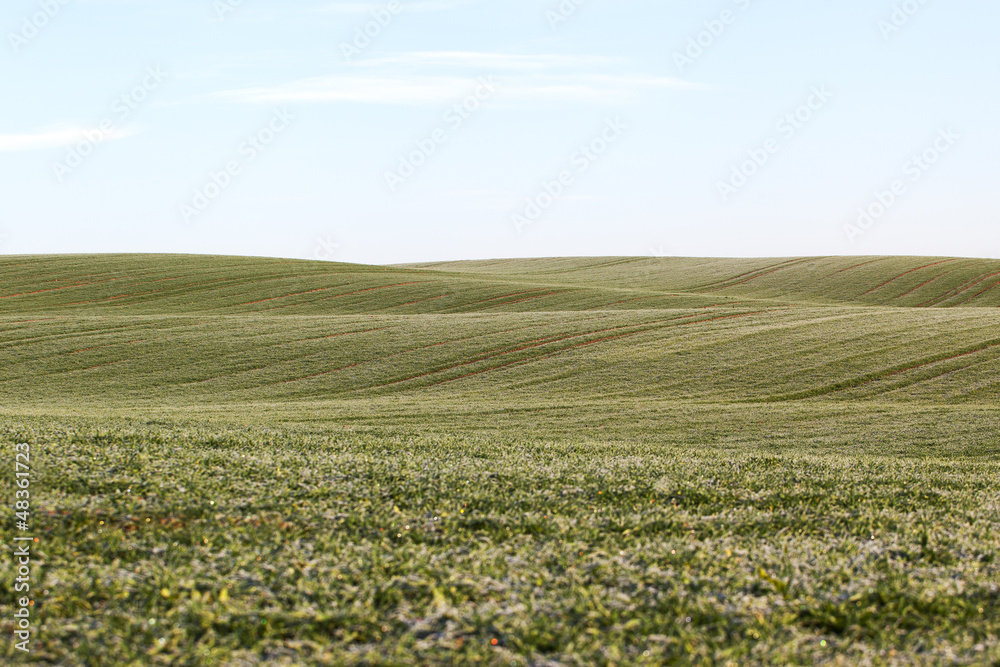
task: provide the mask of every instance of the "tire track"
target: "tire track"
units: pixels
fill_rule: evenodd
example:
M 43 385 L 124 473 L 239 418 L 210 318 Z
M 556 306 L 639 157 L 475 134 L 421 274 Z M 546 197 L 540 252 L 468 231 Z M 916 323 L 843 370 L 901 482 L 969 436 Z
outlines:
M 515 297 L 542 291 L 541 287 L 540 289 L 531 290 L 527 290 L 510 294 L 506 294 L 476 301 L 466 302 L 459 306 L 456 306 L 448 311 L 454 313 L 457 309 L 464 309 L 456 312 L 475 312 L 466 309 L 472 309 L 497 300 L 514 298 Z
M 846 272 L 864 266 L 889 259 L 885 257 L 880 257 L 875 259 L 864 262 L 854 265 L 835 271 L 833 275 Z
M 929 369 L 922 373 L 918 373 L 916 377 L 899 381 L 884 387 L 867 385 L 873 390 L 864 397 L 870 397 L 893 392 L 919 384 L 933 381 L 947 375 L 968 370 L 978 365 L 995 361 L 997 357 L 993 356 L 985 359 L 972 360 L 968 363 L 956 367 L 948 366 L 937 369 Z M 969 355 L 958 355 L 949 359 L 920 367 L 936 366 L 958 358 L 962 358 Z M 906 371 L 891 374 L 896 376 Z M 968 354 L 978 354 L 974 352 Z
M 904 372 L 913 370 L 936 363 L 966 356 L 994 348 L 1000 347 L 1000 339 L 995 339 L 957 350 L 942 353 L 911 362 L 896 365 L 886 369 L 862 375 L 858 377 L 830 384 L 825 386 L 793 393 L 769 397 L 754 402 L 784 402 L 830 395 L 837 392 L 855 388 Z
M 746 314 L 732 315 L 671 325 L 652 326 L 633 331 L 575 344 L 547 353 L 538 356 L 521 359 L 489 368 L 471 372 L 458 377 L 445 379 L 422 386 L 421 388 L 427 388 L 501 369 L 522 364 L 533 363 L 555 356 L 559 354 L 593 344 L 624 338 L 643 333 L 693 324 L 750 315 L 756 313 L 744 313 Z
M 226 306 L 223 308 L 240 308 L 252 305 L 298 296 L 333 290 L 345 286 L 343 285 L 336 285 L 334 286 L 317 288 L 300 292 L 291 293 L 254 301 Z M 379 285 L 330 296 L 324 297 L 324 300 L 335 299 L 378 290 L 395 288 L 427 283 L 433 281 L 416 281 L 412 282 L 387 285 Z M 266 312 L 286 307 L 291 307 L 304 305 L 302 302 L 273 308 L 251 311 L 255 313 Z
M 26 292 L 8 295 L 0 295 L 0 299 L 7 299 L 28 296 L 52 292 L 79 287 L 83 287 L 90 286 L 89 282 L 76 284 L 33 291 L 34 292 Z
M 951 304 L 951 307 L 956 307 L 968 302 L 989 291 L 1000 285 L 1000 281 L 964 299 L 956 303 Z M 999 272 L 986 276 L 985 280 L 998 276 L 1000 272 Z
M 750 272 L 755 274 L 740 280 L 736 280 L 744 276 L 737 276 L 714 287 L 708 288 L 705 291 L 714 292 L 744 284 L 751 281 L 806 262 L 811 260 L 808 258 L 801 259 L 789 260 L 778 265 L 773 266 L 757 272 Z
M 884 287 L 898 279 L 915 272 L 928 268 L 949 262 L 956 261 L 956 259 L 947 259 L 911 269 L 891 278 L 862 294 L 861 296 L 866 296 Z
M 572 334 L 525 342 L 532 344 L 522 344 L 515 348 L 502 351 L 498 350 L 485 356 L 444 367 L 380 385 L 375 385 L 367 390 L 377 390 L 418 379 L 435 375 L 466 366 L 530 349 L 534 349 L 555 343 L 625 329 L 640 327 L 637 331 L 625 333 L 640 333 L 665 328 L 670 328 L 752 315 L 760 311 L 729 315 L 673 324 L 669 324 L 683 318 L 671 318 L 638 324 L 607 328 L 589 332 Z M 462 378 L 519 363 L 525 363 L 546 358 L 551 355 L 563 352 L 583 344 L 569 346 L 535 357 L 531 357 L 470 373 Z M 447 379 L 436 383 L 431 383 L 423 387 L 430 386 L 452 380 Z M 612 339 L 617 336 L 611 336 L 594 342 Z
M 366 388 L 366 390 L 379 389 L 438 374 L 498 357 L 563 341 L 568 339 L 582 337 L 619 329 L 625 327 L 613 327 L 596 331 L 550 336 L 522 341 L 511 346 L 510 344 L 486 351 L 473 359 L 451 364 L 396 380 Z M 645 326 L 641 324 L 625 326 Z M 353 367 L 359 364 L 355 364 L 344 368 Z
M 290 383 L 328 375 L 369 363 L 376 363 L 384 360 L 449 344 L 463 342 L 489 336 L 495 336 L 540 327 L 557 326 L 553 323 L 546 323 L 541 325 L 532 324 L 499 331 L 493 331 L 460 338 L 437 342 L 432 344 L 400 351 L 385 356 L 358 362 L 326 371 L 305 376 L 259 385 L 257 387 L 264 387 Z M 599 318 L 583 318 L 580 322 L 592 321 Z
M 532 300 L 560 294 L 565 294 L 573 290 L 558 290 L 550 292 L 538 294 L 534 294 L 510 301 L 492 305 L 487 308 L 496 308 L 504 306 L 507 306 Z
M 304 355 L 291 357 L 269 362 L 262 366 L 253 367 L 239 370 L 233 372 L 197 380 L 179 383 L 172 383 L 167 386 L 180 387 L 186 387 L 205 383 L 211 381 L 269 369 L 281 364 L 286 364 L 296 362 L 329 352 L 325 349 L 318 352 L 312 352 Z M 284 341 L 275 343 L 259 349 L 260 350 L 286 346 L 292 342 L 301 342 L 319 340 L 353 334 L 368 333 L 386 330 L 391 327 L 380 327 L 382 328 L 369 329 L 338 333 L 329 336 L 299 341 Z M 270 383 L 266 385 L 256 385 L 259 386 L 269 386 L 278 383 Z
M 743 278 L 784 266 L 800 260 L 785 260 L 776 264 L 772 264 L 719 280 L 711 282 L 692 288 L 691 292 L 697 292 L 703 290 L 707 290 L 711 291 L 718 286 L 725 286 L 724 284 L 739 280 Z
M 918 305 L 918 307 L 927 307 L 935 305 L 956 297 L 978 284 L 995 276 L 1000 275 L 1000 271 L 989 275 L 981 275 L 965 283 L 959 287 L 943 295 Z
M 942 274 L 937 275 L 906 292 L 894 298 L 893 300 L 900 299 L 909 295 L 914 292 L 915 292 L 929 284 L 947 276 L 954 272 L 955 268 Z

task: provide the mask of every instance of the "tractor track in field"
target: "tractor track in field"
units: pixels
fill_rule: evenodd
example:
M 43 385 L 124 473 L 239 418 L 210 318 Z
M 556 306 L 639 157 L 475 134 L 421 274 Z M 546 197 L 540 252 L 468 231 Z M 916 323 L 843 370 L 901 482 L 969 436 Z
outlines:
M 550 286 L 533 289 L 501 295 L 475 301 L 470 301 L 450 307 L 442 312 L 446 314 L 469 314 L 498 312 L 491 309 L 499 308 L 513 304 L 545 297 L 576 292 L 582 294 L 588 290 L 584 287 L 574 287 L 554 289 Z M 490 303 L 503 299 L 509 299 L 500 303 Z M 579 310 L 574 312 L 584 312 Z
M 504 304 L 495 304 L 483 307 L 485 304 L 504 299 L 513 299 L 519 296 L 529 295 L 544 291 L 544 287 L 538 289 L 528 290 L 500 295 L 474 301 L 465 302 L 460 305 L 452 306 L 445 312 L 449 314 L 461 314 L 475 312 L 483 312 L 485 309 Z
M 45 359 L 51 359 L 59 357 L 69 357 L 67 356 L 105 348 L 118 348 L 141 343 L 146 342 L 152 339 L 139 339 L 130 341 L 96 346 L 77 350 L 69 350 L 51 353 L 42 356 L 18 360 L 19 365 L 35 362 Z M 47 373 L 40 375 L 30 374 L 28 375 L 34 379 L 53 376 L 65 373 L 74 372 L 88 369 L 62 369 L 51 373 Z M 26 377 L 25 375 L 15 376 L 16 377 L 4 378 L 1 382 L 13 381 Z M 125 359 L 121 359 L 110 363 L 121 363 L 129 360 L 131 357 Z M 100 368 L 106 364 L 99 364 L 90 368 Z
M 594 340 L 585 341 L 578 343 L 533 357 L 518 360 L 465 374 L 457 377 L 444 379 L 420 387 L 427 388 L 489 372 L 523 364 L 534 363 L 563 353 L 594 344 L 625 338 L 643 333 L 681 326 L 751 315 L 756 313 L 743 314 L 724 316 L 690 322 L 674 324 L 665 324 L 657 326 L 648 326 L 637 330 L 609 336 Z
M 107 328 L 49 334 L 23 339 L 0 341 L 0 350 L 5 346 L 9 349 L 25 345 L 36 345 L 43 342 L 54 342 L 68 339 L 73 340 L 99 336 L 103 338 L 110 335 L 129 333 L 135 334 L 142 333 L 148 333 L 151 327 L 158 334 L 168 329 L 191 329 L 208 325 L 212 322 L 186 322 L 165 326 L 158 322 L 129 322 Z M 18 359 L 19 364 L 38 360 L 56 354 L 61 354 L 66 351 L 47 351 L 39 355 Z M 134 340 L 109 343 L 109 346 L 134 344 Z M 156 341 L 163 339 L 159 337 L 143 340 Z
M 329 291 L 344 286 L 342 285 L 320 287 L 299 292 L 292 292 L 277 296 L 244 303 L 230 305 L 228 308 L 239 308 L 303 295 Z M 408 286 L 430 281 L 416 281 L 414 282 L 402 283 L 386 285 L 378 285 L 355 290 L 335 295 L 324 297 L 328 299 L 333 299 L 377 290 Z
M 583 310 L 587 311 L 591 311 L 610 308 L 613 306 L 628 303 L 633 303 L 637 301 L 646 300 L 656 298 L 656 295 L 652 295 L 648 296 L 644 296 L 598 305 Z
M 943 302 L 956 298 L 976 285 L 990 278 L 1000 275 L 1000 271 L 989 275 L 981 275 L 968 281 L 962 285 L 944 294 L 918 305 L 917 307 L 931 307 Z
M 527 340 L 512 348 L 509 344 L 502 347 L 486 351 L 485 356 L 481 356 L 475 359 L 461 362 L 401 379 L 392 381 L 381 385 L 374 385 L 365 389 L 374 389 L 386 387 L 420 378 L 438 374 L 450 370 L 500 356 L 504 356 L 511 353 L 563 340 L 589 334 L 585 333 L 566 336 L 556 336 Z M 326 373 L 331 373 L 359 366 L 365 363 L 373 363 L 389 357 L 379 357 L 381 358 L 355 363 Z M 316 374 L 302 379 L 311 379 L 322 374 Z M 441 344 L 434 344 L 426 348 L 434 347 Z M 526 345 L 522 343 L 535 343 L 535 345 Z M 291 382 L 296 380 L 284 381 Z
M 8 295 L 0 295 L 0 299 L 14 298 L 16 297 L 29 296 L 80 287 L 95 287 L 103 285 L 107 283 L 124 281 L 130 278 L 121 276 L 119 277 L 111 277 L 89 282 L 79 282 L 74 284 L 55 287 Z M 79 280 L 90 276 L 79 276 L 74 279 Z M 45 282 L 57 282 L 61 279 L 53 279 Z
M 274 306 L 246 311 L 237 314 L 266 314 L 285 309 L 306 307 L 321 303 L 329 299 L 335 299 L 341 296 L 346 296 L 352 294 L 351 292 L 338 295 L 324 295 L 318 298 L 310 300 L 297 301 Z M 260 303 L 282 299 L 291 296 L 298 296 L 317 293 L 349 286 L 352 283 L 341 283 L 335 285 L 312 289 L 297 293 L 291 293 L 270 298 L 266 300 L 253 303 Z M 229 306 L 224 306 L 224 308 L 238 308 L 243 307 L 248 304 L 236 304 Z M 365 291 L 376 288 L 367 288 L 364 290 L 358 292 Z M 391 285 L 383 287 L 395 287 Z
M 0 317 L 0 327 L 3 327 L 7 325 L 30 324 L 40 322 L 49 322 L 56 321 L 60 318 L 49 317 L 47 318 L 41 318 L 22 320 L 5 321 Z M 1 333 L 7 329 L 0 329 L 0 333 Z M 15 329 L 16 331 L 21 329 Z
M 835 271 L 833 275 L 846 272 L 848 271 L 882 261 L 888 258 L 881 257 L 871 260 L 867 261 L 847 267 Z
M 962 358 L 979 352 L 974 352 L 967 354 L 963 354 L 906 371 L 902 371 L 891 374 L 889 377 L 906 373 L 919 372 L 921 368 L 927 369 L 923 374 L 911 379 L 903 379 L 886 386 L 875 386 L 867 385 L 860 388 L 868 387 L 872 390 L 863 396 L 867 398 L 890 393 L 916 385 L 931 382 L 945 376 L 969 370 L 979 365 L 995 361 L 999 357 L 995 355 L 984 359 L 972 360 L 968 363 L 960 365 L 956 367 L 948 366 L 938 369 L 931 370 L 930 367 L 944 364 L 955 359 Z
M 0 341 L 0 349 L 5 348 L 12 348 L 24 345 L 31 345 L 38 344 L 44 341 L 56 341 L 69 338 L 72 339 L 90 336 L 103 336 L 112 335 L 118 332 L 130 331 L 136 328 L 133 323 L 128 323 L 105 327 L 67 332 L 43 334 L 24 338 L 19 338 Z
M 67 303 L 66 306 L 89 305 L 104 305 L 104 302 L 113 299 L 129 298 L 138 300 L 138 304 L 111 304 L 116 307 L 128 305 L 140 305 L 147 306 L 159 300 L 165 300 L 178 295 L 190 296 L 192 291 L 203 291 L 207 289 L 223 289 L 230 286 L 239 286 L 244 284 L 237 279 L 218 278 L 210 280 L 182 284 L 170 289 L 163 289 L 140 292 L 133 292 L 83 301 Z M 136 283 L 140 285 L 149 283 Z
M 443 341 L 395 352 L 378 358 L 361 361 L 344 366 L 304 376 L 258 385 L 258 387 L 266 387 L 312 379 L 350 369 L 370 363 L 376 363 L 388 359 L 441 346 L 473 340 L 489 336 L 494 336 L 545 326 L 556 326 L 550 323 L 543 324 L 533 324 L 497 331 L 486 332 L 460 338 Z M 581 322 L 602 318 L 584 318 Z
M 533 277 L 540 277 L 585 272 L 589 272 L 600 269 L 604 269 L 616 266 L 644 261 L 650 259 L 646 257 L 630 257 L 628 258 L 621 258 L 577 267 L 529 271 L 524 272 Z M 497 274 L 497 277 L 502 277 L 502 274 Z
M 548 353 L 544 353 L 536 357 L 530 357 L 526 359 L 521 359 L 488 368 L 475 371 L 455 377 L 443 379 L 423 386 L 420 388 L 428 388 L 482 374 L 522 364 L 534 363 L 568 351 L 590 345 L 624 338 L 644 332 L 657 330 L 662 327 L 652 327 L 606 337 L 594 340 L 585 341 L 562 348 Z
M 928 366 L 953 360 L 993 349 L 1000 348 L 1000 339 L 993 339 L 976 345 L 941 353 L 913 361 L 904 363 L 849 379 L 803 391 L 768 397 L 760 401 L 750 402 L 782 402 L 827 396 L 842 391 L 860 388 L 866 385 Z M 923 378 L 910 383 L 914 384 L 931 378 Z M 946 369 L 942 374 L 961 369 Z
M 792 260 L 788 260 L 770 265 L 753 270 L 744 272 L 730 277 L 696 286 L 691 288 L 690 292 L 696 294 L 704 290 L 711 291 L 715 288 L 726 283 L 736 281 L 747 276 L 751 276 L 769 269 L 782 266 L 790 262 Z
M 79 283 L 8 295 L 0 295 L 0 299 L 30 296 L 79 287 L 89 287 L 96 288 L 110 283 L 127 281 L 129 285 L 140 286 L 149 284 L 158 281 L 152 280 L 144 281 L 138 279 L 142 276 L 124 276 L 122 277 L 103 277 L 97 281 Z M 134 293 L 130 292 L 111 295 L 96 299 L 58 304 L 60 307 L 101 304 L 110 299 L 117 299 L 144 296 L 155 294 L 163 294 L 165 290 L 154 290 L 145 292 Z M 205 281 L 197 283 L 187 283 L 177 288 L 187 293 L 193 287 L 213 282 L 226 281 L 239 285 L 238 279 L 226 279 L 220 278 L 213 281 Z M 58 282 L 62 279 L 52 279 L 44 282 Z M 80 278 L 95 277 L 93 276 L 80 276 Z
M 9 299 L 46 293 L 81 287 L 86 287 L 91 285 L 88 283 L 79 283 L 70 285 L 39 290 L 28 292 L 6 295 L 0 295 L 0 299 Z
M 46 373 L 38 374 L 34 373 L 30 376 L 34 382 L 46 378 L 58 376 L 65 376 L 73 373 L 77 373 L 104 368 L 132 361 L 132 357 L 110 361 L 92 366 L 80 368 L 68 368 Z M 0 384 L 16 381 L 21 377 L 12 377 L 0 380 Z
M 679 320 L 703 316 L 704 312 L 622 326 L 560 335 L 546 336 L 506 345 L 479 353 L 476 358 L 459 362 L 381 384 L 363 388 L 364 391 L 376 390 L 443 373 L 474 364 L 530 349 L 534 349 L 568 340 L 629 328 L 639 328 L 638 331 L 626 333 L 640 333 L 651 330 L 711 322 L 757 314 L 764 311 L 757 310 L 745 313 L 729 314 L 683 322 Z M 489 333 L 437 343 L 395 353 L 382 357 L 361 361 L 326 371 L 256 386 L 259 388 L 308 380 L 346 370 L 370 363 L 377 363 L 386 359 L 452 343 L 461 342 L 490 335 L 496 335 L 534 327 L 528 326 L 501 332 Z M 579 347 L 584 344 L 575 344 L 535 357 L 531 357 L 495 367 L 499 368 L 518 362 L 529 362 Z M 607 318 L 605 316 L 587 318 L 581 322 Z M 616 338 L 613 336 L 600 339 L 594 343 Z M 439 383 L 432 383 L 424 386 L 432 386 Z M 478 371 L 465 376 L 478 374 Z M 483 373 L 492 369 L 483 369 Z
M 392 309 L 400 308 L 430 301 L 443 298 L 449 295 L 445 294 L 439 294 L 439 295 L 428 297 L 405 303 L 387 307 L 382 308 L 382 312 L 387 312 Z
M 953 273 L 957 269 L 953 269 L 937 275 L 902 294 L 899 295 L 893 298 L 893 300 L 901 299 L 919 290 L 924 287 Z
M 952 305 L 952 307 L 956 307 L 968 302 L 995 288 L 1000 285 L 1000 281 L 999 281 L 983 289 L 976 293 Z M 987 276 L 982 280 L 987 280 L 1000 275 L 1000 272 L 998 272 Z
M 644 325 L 627 325 L 623 327 L 614 327 L 601 330 L 535 339 L 520 343 L 513 347 L 507 346 L 490 351 L 486 354 L 473 359 L 452 364 L 380 385 L 375 385 L 367 389 L 372 390 L 383 389 L 395 385 L 443 373 L 467 366 L 531 349 L 534 349 L 572 339 L 595 335 L 619 329 L 636 327 Z M 491 370 L 520 362 L 531 361 L 532 357 L 528 359 L 519 359 L 514 362 L 484 370 Z M 452 378 L 422 386 L 431 386 L 456 378 Z
M 756 270 L 743 273 L 721 281 L 694 288 L 693 292 L 700 292 L 702 291 L 713 292 L 719 291 L 747 283 L 758 278 L 775 273 L 788 268 L 811 261 L 811 258 L 800 258 L 796 259 L 786 260 L 777 264 L 767 266 Z
M 133 292 L 83 301 L 60 304 L 64 306 L 93 305 L 103 305 L 108 299 L 133 298 L 148 297 L 154 295 L 159 295 L 154 299 L 142 299 L 136 304 L 110 304 L 117 308 L 134 305 L 149 306 L 161 301 L 180 296 L 190 297 L 192 292 L 201 292 L 203 296 L 216 299 L 233 298 L 239 295 L 223 295 L 222 290 L 231 287 L 245 287 L 245 281 L 237 278 L 216 278 L 182 284 L 170 289 L 156 290 L 144 292 Z M 231 306 L 223 305 L 218 308 L 225 308 Z M 135 283 L 139 285 L 148 283 Z M 260 285 L 260 280 L 256 284 Z
M 382 360 L 410 353 L 454 343 L 505 333 L 533 328 L 538 325 L 530 325 L 499 332 L 490 332 L 448 341 L 444 341 L 391 354 L 384 357 L 362 361 L 308 376 L 279 381 L 260 386 L 269 386 L 279 384 L 284 384 L 311 379 L 356 367 L 368 363 L 376 363 Z M 416 375 L 366 389 L 396 384 L 446 371 L 450 369 L 459 367 L 516 351 L 511 349 L 511 343 L 502 347 L 484 351 L 478 354 L 486 356 L 470 361 L 462 362 Z M 546 344 L 573 336 L 590 335 L 586 332 L 580 334 L 572 334 L 568 336 L 550 336 L 522 341 L 513 345 L 520 346 L 527 343 L 542 341 Z M 580 322 L 605 318 L 586 318 Z
M 500 348 L 482 356 L 383 384 L 365 388 L 366 391 L 377 390 L 439 374 L 511 354 L 571 340 L 624 329 L 638 329 L 590 341 L 585 341 L 535 356 L 516 360 L 463 375 L 457 378 L 447 378 L 421 386 L 420 389 L 522 363 L 529 363 L 550 357 L 554 355 L 597 342 L 602 342 L 649 331 L 753 315 L 761 311 L 753 312 L 721 316 L 686 322 L 669 323 L 692 316 L 686 316 L 631 325 L 627 325 L 585 332 L 525 341 L 515 347 Z
M 895 276 L 889 279 L 865 292 L 860 296 L 866 296 L 880 289 L 905 276 L 931 267 L 950 262 L 957 261 L 956 259 L 947 259 L 911 269 Z
M 237 370 L 233 372 L 201 379 L 178 383 L 171 383 L 170 386 L 179 387 L 184 387 L 207 383 L 211 381 L 274 368 L 279 365 L 291 363 L 328 353 L 330 349 L 324 349 L 319 351 L 268 362 L 261 366 Z M 305 339 L 298 341 L 282 341 L 259 347 L 256 350 L 266 350 L 278 347 L 285 347 L 292 343 L 320 340 L 348 335 L 369 333 L 387 330 L 394 327 L 377 328 L 338 333 L 319 338 Z
M 532 300 L 553 296 L 560 294 L 564 294 L 572 290 L 556 290 L 549 292 L 545 292 L 537 294 L 530 294 L 517 299 L 491 305 L 484 309 L 479 310 L 475 312 L 487 312 L 491 309 L 503 307 Z

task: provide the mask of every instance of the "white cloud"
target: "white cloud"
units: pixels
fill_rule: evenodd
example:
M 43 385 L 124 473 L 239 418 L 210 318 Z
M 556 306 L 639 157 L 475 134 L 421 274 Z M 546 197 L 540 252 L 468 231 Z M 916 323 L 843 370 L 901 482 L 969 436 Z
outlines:
M 45 130 L 33 133 L 9 134 L 0 134 L 0 153 L 9 152 L 20 152 L 49 149 L 69 146 L 85 140 L 88 135 L 97 136 L 93 133 L 100 133 L 102 142 L 118 140 L 135 134 L 139 131 L 135 128 L 113 129 L 109 132 L 103 132 L 96 128 L 71 127 L 73 128 L 58 128 Z
M 337 2 L 327 4 L 317 8 L 319 12 L 334 14 L 364 14 L 385 7 L 376 3 L 354 2 Z
M 252 103 L 335 102 L 347 102 L 408 105 L 432 103 L 466 95 L 471 84 L 469 80 L 461 77 L 394 77 L 336 75 L 332 76 L 315 77 L 284 84 L 243 89 L 218 93 L 217 97 Z
M 319 8 L 320 12 L 335 14 L 365 14 L 380 9 L 385 9 L 388 1 L 383 2 L 334 2 L 323 5 Z M 440 0 L 436 1 L 399 2 L 404 12 L 425 12 L 446 10 L 465 5 L 474 4 L 480 0 Z
M 373 67 L 392 66 L 427 67 L 447 67 L 497 71 L 498 70 L 533 70 L 621 65 L 628 63 L 626 59 L 618 57 L 571 55 L 555 54 L 512 54 L 481 52 L 445 51 L 441 52 L 410 52 L 390 55 L 355 61 L 355 66 Z
M 395 105 L 418 105 L 447 103 L 471 94 L 479 77 L 485 74 L 494 76 L 500 90 L 498 96 L 506 100 L 597 102 L 630 100 L 642 95 L 659 91 L 685 89 L 706 89 L 703 85 L 669 77 L 621 72 L 622 66 L 628 62 L 620 58 L 548 54 L 526 55 L 471 52 L 414 52 L 373 58 L 351 65 L 345 73 L 307 78 L 280 84 L 218 92 L 213 97 L 247 103 L 361 103 Z

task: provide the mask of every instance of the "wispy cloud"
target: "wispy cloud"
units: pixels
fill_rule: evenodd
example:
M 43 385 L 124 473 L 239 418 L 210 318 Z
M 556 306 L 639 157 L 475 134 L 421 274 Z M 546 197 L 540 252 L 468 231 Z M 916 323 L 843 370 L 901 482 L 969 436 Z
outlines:
M 71 127 L 48 129 L 32 133 L 10 134 L 0 134 L 0 153 L 9 152 L 22 152 L 49 149 L 70 146 L 87 139 L 88 134 L 100 133 L 102 142 L 118 140 L 138 133 L 138 129 L 132 128 L 113 129 L 109 132 L 103 132 L 96 128 Z
M 603 102 L 628 100 L 659 91 L 686 89 L 705 89 L 703 85 L 676 78 L 634 73 L 622 71 L 628 63 L 622 58 L 549 54 L 526 55 L 479 52 L 414 52 L 378 57 L 352 64 L 348 72 L 302 79 L 284 83 L 224 91 L 214 94 L 215 98 L 248 103 L 361 103 L 395 105 L 440 104 L 468 94 L 478 75 L 489 74 L 495 76 L 501 88 L 501 95 L 505 100 L 539 101 Z
M 489 52 L 446 51 L 423 51 L 387 55 L 363 60 L 355 61 L 355 66 L 371 68 L 389 66 L 420 67 L 445 67 L 469 69 L 512 70 L 542 70 L 596 67 L 622 66 L 628 63 L 627 59 L 619 57 L 555 54 L 512 54 Z
M 318 7 L 317 10 L 324 13 L 337 14 L 363 14 L 385 8 L 387 2 L 331 2 Z M 426 12 L 448 10 L 456 7 L 478 3 L 483 0 L 427 0 L 414 2 L 399 2 L 405 12 Z
M 303 79 L 286 84 L 241 89 L 219 93 L 217 97 L 241 102 L 274 104 L 300 102 L 345 102 L 410 105 L 432 103 L 466 94 L 470 84 L 468 79 L 461 77 L 395 77 L 335 75 Z

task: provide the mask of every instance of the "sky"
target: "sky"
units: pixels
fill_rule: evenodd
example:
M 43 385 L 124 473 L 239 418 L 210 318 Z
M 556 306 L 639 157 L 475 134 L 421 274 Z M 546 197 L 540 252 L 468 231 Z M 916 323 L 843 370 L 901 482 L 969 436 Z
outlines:
M 0 254 L 128 252 L 254 255 L 379 264 L 498 257 L 634 255 L 663 256 L 939 255 L 1000 258 L 1000 39 L 1000 4 L 992 0 L 407 0 L 356 2 L 227 0 L 6 0 L 0 14 Z

